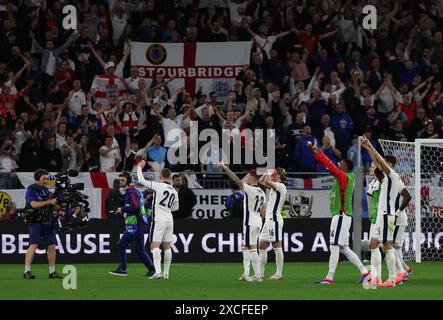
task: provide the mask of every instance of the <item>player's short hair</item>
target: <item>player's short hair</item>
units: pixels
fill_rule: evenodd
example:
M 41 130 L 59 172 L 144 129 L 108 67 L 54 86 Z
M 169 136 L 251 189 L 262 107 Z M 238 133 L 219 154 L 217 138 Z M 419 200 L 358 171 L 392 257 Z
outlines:
M 237 183 L 235 183 L 231 181 L 230 184 L 230 189 L 235 190 L 240 190 L 240 188 Z
M 396 163 L 396 161 L 397 161 L 395 156 L 391 155 L 387 155 L 384 157 L 385 161 L 386 161 L 392 164 L 392 167 L 395 167 Z
M 383 172 L 377 167 L 376 169 L 375 167 L 374 173 L 377 179 L 383 178 L 384 176 Z
M 126 178 L 127 184 L 128 185 L 132 183 L 132 177 L 130 173 L 126 171 L 125 171 L 121 173 L 120 172 L 119 177 L 123 177 Z
M 173 180 L 177 178 L 181 178 L 181 175 L 179 174 L 174 174 L 172 177 Z
M 280 175 L 282 181 L 286 180 L 286 172 L 284 168 L 278 167 L 274 169 L 276 170 L 275 171 Z
M 163 168 L 160 173 L 161 177 L 166 178 L 164 179 L 169 179 L 171 176 L 171 170 L 168 168 Z
M 247 172 L 249 173 L 248 174 L 252 176 L 256 179 L 258 180 L 259 178 L 257 174 L 256 170 L 251 170 Z
M 348 159 L 345 159 L 343 160 L 346 165 L 348 169 L 348 171 L 352 171 L 354 167 L 353 163 L 352 161 Z
M 44 169 L 37 169 L 34 173 L 34 177 L 35 181 L 39 181 L 39 180 L 43 175 L 47 175 L 50 173 Z

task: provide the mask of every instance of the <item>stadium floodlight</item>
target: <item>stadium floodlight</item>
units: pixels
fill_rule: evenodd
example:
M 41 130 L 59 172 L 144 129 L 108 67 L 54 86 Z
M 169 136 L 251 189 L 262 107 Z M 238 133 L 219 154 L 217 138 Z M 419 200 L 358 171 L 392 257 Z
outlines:
M 408 142 L 384 140 L 379 140 L 385 155 L 390 154 L 394 155 L 397 159 L 396 170 L 400 175 L 404 183 L 411 195 L 413 200 L 407 208 L 408 218 L 408 226 L 405 230 L 403 248 L 405 261 L 442 260 L 443 256 L 443 248 L 440 243 L 443 238 L 443 196 L 442 187 L 443 189 L 443 139 L 416 139 L 415 142 Z

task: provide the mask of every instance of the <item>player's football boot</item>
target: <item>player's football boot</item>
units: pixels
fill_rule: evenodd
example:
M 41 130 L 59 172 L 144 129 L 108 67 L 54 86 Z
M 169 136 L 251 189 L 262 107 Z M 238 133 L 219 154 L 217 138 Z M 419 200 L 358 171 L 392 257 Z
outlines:
M 110 271 L 109 274 L 113 275 L 126 277 L 127 275 L 127 271 L 120 269 L 122 268 L 117 268 L 117 269 Z
M 377 289 L 377 287 L 381 285 L 382 281 L 378 278 L 374 278 L 376 279 L 371 279 L 368 283 L 368 284 L 371 289 Z
M 261 276 L 255 276 L 256 279 L 254 280 L 258 282 L 263 282 L 264 280 L 264 276 L 263 276 L 259 275 Z
M 243 274 L 237 279 L 240 281 L 246 281 L 248 277 L 248 276 Z
M 380 284 L 379 287 L 395 287 L 395 282 L 387 280 L 386 281 Z
M 409 267 L 407 271 L 406 269 L 407 274 L 407 278 L 409 278 L 413 273 L 413 269 Z
M 334 283 L 332 279 L 328 279 L 327 278 L 320 280 L 314 282 L 317 284 L 325 285 L 329 285 Z
M 404 280 L 407 279 L 407 272 L 401 272 L 397 273 L 397 274 L 396 278 L 394 282 L 396 285 L 401 284 L 406 281 Z
M 271 276 L 267 279 L 272 280 L 282 280 L 282 276 L 275 274 Z
M 253 282 L 257 281 L 257 276 L 253 275 L 254 276 L 247 277 L 246 280 L 248 282 Z
M 369 280 L 371 275 L 370 272 L 368 272 L 366 273 L 361 275 L 361 277 L 355 282 L 358 283 L 362 283 L 367 277 L 367 280 Z
M 36 278 L 32 273 L 31 271 L 26 271 L 28 272 L 23 273 L 23 278 L 26 279 L 34 279 Z
M 149 278 L 150 280 L 154 280 L 161 279 L 163 278 L 163 274 L 161 273 L 156 273 L 150 277 Z
M 147 277 L 148 277 L 148 278 L 152 276 L 157 272 L 154 271 L 148 271 L 148 273 L 144 276 Z
M 49 275 L 49 279 L 62 279 L 63 277 L 58 274 L 54 271 L 55 272 L 50 273 Z

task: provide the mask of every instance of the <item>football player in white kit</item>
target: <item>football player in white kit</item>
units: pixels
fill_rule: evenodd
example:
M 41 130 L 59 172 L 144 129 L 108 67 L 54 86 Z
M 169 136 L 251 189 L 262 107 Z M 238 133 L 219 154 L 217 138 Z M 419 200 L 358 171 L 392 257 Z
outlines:
M 395 227 L 395 219 L 406 207 L 403 202 L 401 206 L 396 211 L 396 202 L 398 194 L 405 188 L 401 181 L 400 176 L 394 170 L 396 159 L 394 156 L 388 156 L 382 157 L 366 137 L 362 137 L 362 145 L 368 152 L 375 165 L 383 172 L 385 176 L 381 182 L 380 191 L 380 196 L 378 206 L 378 212 L 376 224 L 376 228 L 379 240 L 383 245 L 386 256 L 387 265 L 389 273 L 389 277 L 387 281 L 383 282 L 380 286 L 385 287 L 391 287 L 395 286 L 397 275 L 396 261 L 397 262 L 395 249 L 393 247 L 393 235 Z M 371 261 L 376 266 L 379 261 Z
M 223 168 L 232 181 L 237 184 L 244 193 L 243 204 L 243 248 L 242 246 L 244 271 L 239 280 L 243 280 L 252 281 L 256 280 L 259 275 L 259 258 L 257 248 L 258 238 L 261 230 L 262 224 L 261 212 L 265 202 L 266 195 L 262 189 L 258 186 L 258 177 L 255 171 L 250 171 L 246 176 L 247 183 L 242 182 L 235 173 L 231 171 L 225 163 L 221 162 L 217 165 Z M 252 262 L 254 273 L 254 277 L 249 277 L 249 271 L 251 263 Z
M 146 161 L 142 160 L 137 166 L 137 175 L 139 183 L 154 191 L 152 210 L 152 215 L 151 226 L 149 234 L 149 239 L 151 243 L 151 251 L 153 255 L 154 264 L 157 272 L 148 279 L 154 279 L 169 278 L 169 272 L 172 256 L 171 243 L 173 239 L 173 218 L 172 211 L 176 211 L 179 207 L 178 198 L 178 194 L 174 187 L 170 184 L 171 171 L 166 168 L 162 169 L 160 173 L 160 182 L 150 181 L 144 179 L 142 172 L 142 168 L 146 165 Z M 162 274 L 161 270 L 161 253 L 160 244 L 164 252 L 164 269 Z
M 259 239 L 259 258 L 260 274 L 257 278 L 258 281 L 263 281 L 264 277 L 265 267 L 267 260 L 267 249 L 271 242 L 275 253 L 276 261 L 276 273 L 268 278 L 271 280 L 282 280 L 282 275 L 284 258 L 282 246 L 283 219 L 281 212 L 285 201 L 287 190 L 286 186 L 282 183 L 286 178 L 286 173 L 284 169 L 279 167 L 273 170 L 270 170 L 259 179 L 259 183 L 269 188 L 268 198 L 266 208 L 265 220 Z

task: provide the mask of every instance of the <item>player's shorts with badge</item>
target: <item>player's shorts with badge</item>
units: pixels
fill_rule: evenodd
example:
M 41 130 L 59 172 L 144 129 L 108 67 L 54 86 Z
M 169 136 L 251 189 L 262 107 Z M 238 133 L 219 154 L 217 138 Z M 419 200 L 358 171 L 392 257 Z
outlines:
M 257 245 L 257 244 L 261 229 L 261 227 L 262 226 L 250 224 L 252 225 L 243 225 L 243 245 L 246 246 Z
M 173 223 L 172 221 L 168 222 L 164 222 L 160 221 L 157 222 L 153 221 L 151 225 L 149 236 L 149 241 L 152 242 L 172 242 L 173 238 Z
M 277 219 L 277 221 L 271 220 L 266 220 L 262 228 L 259 239 L 268 242 L 277 242 L 282 241 L 283 223 L 283 219 Z
M 345 246 L 349 245 L 349 231 L 352 221 L 352 217 L 348 216 L 343 213 L 339 213 L 341 214 L 334 215 L 331 222 L 330 229 L 330 244 L 332 245 Z
M 376 234 L 379 241 L 379 242 L 384 243 L 389 242 L 393 242 L 394 229 L 395 217 L 394 215 L 384 214 L 386 215 L 379 215 L 377 216 L 376 225 L 376 229 L 375 234 Z

